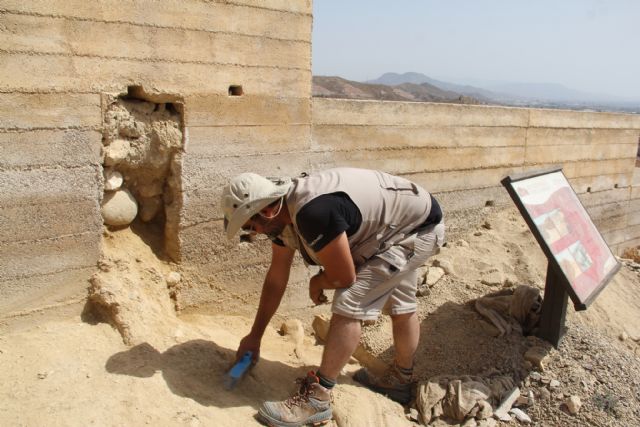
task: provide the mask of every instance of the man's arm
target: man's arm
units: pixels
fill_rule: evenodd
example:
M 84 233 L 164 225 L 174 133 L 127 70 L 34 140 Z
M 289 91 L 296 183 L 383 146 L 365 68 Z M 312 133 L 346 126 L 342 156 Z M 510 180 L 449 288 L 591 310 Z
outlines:
M 281 301 L 288 282 L 293 258 L 295 252 L 292 249 L 274 244 L 272 244 L 272 257 L 271 264 L 265 278 L 262 289 L 258 310 L 250 333 L 242 339 L 235 358 L 238 359 L 247 351 L 252 351 L 254 363 L 258 361 L 261 341 L 262 337 L 269 322 L 278 308 Z
M 310 280 L 310 298 L 317 304 L 324 302 L 322 296 L 323 289 L 332 289 L 345 288 L 350 286 L 356 281 L 356 276 L 355 267 L 351 253 L 346 232 L 342 232 L 341 234 L 316 253 L 324 269 Z

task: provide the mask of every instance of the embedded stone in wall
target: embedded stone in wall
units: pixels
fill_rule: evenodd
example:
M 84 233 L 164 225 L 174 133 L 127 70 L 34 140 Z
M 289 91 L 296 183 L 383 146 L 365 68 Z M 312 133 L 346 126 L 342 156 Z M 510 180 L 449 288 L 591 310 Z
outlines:
M 163 204 L 162 198 L 158 196 L 153 197 L 139 197 L 140 209 L 140 219 L 144 222 L 148 222 L 155 218 L 160 211 Z
M 106 193 L 102 205 L 101 211 L 105 224 L 112 226 L 125 226 L 130 224 L 135 218 L 138 212 L 137 204 L 135 199 L 127 189 L 123 188 L 116 191 Z
M 103 102 L 105 106 L 103 136 L 103 165 L 110 170 L 110 174 L 121 174 L 122 180 L 119 187 L 108 179 L 105 170 L 105 204 L 112 204 L 112 197 L 108 193 L 117 188 L 126 189 L 134 202 L 119 199 L 119 203 L 126 203 L 127 215 L 123 215 L 124 205 L 119 208 L 117 214 L 106 214 L 104 224 L 121 226 L 130 223 L 137 217 L 144 223 L 164 227 L 164 246 L 171 258 L 177 261 L 180 257 L 177 236 L 180 210 L 182 206 L 180 168 L 183 143 L 182 104 L 162 101 L 179 100 L 176 96 L 162 95 L 149 95 L 141 87 L 133 86 L 128 88 L 127 94 L 117 97 L 106 95 Z M 137 205 L 133 218 L 128 218 L 133 212 L 133 204 Z
M 131 150 L 131 146 L 129 141 L 121 139 L 117 139 L 107 146 L 104 150 L 104 162 L 105 166 L 114 166 L 124 162 L 128 157 Z
M 112 169 L 108 168 L 103 171 L 105 181 L 104 186 L 104 191 L 113 191 L 117 190 L 121 187 L 123 182 L 123 178 L 122 174 Z
M 149 198 L 163 194 L 163 182 L 156 180 L 152 182 L 147 184 L 142 184 L 137 187 L 137 190 L 140 196 L 144 198 Z
M 182 144 L 181 116 L 172 106 L 174 104 L 156 103 L 135 99 L 128 99 L 118 98 L 109 104 L 105 117 L 104 154 L 104 161 L 106 166 L 117 165 L 117 169 L 125 175 L 125 181 L 135 194 L 136 188 L 164 181 L 169 170 L 172 155 L 180 151 Z

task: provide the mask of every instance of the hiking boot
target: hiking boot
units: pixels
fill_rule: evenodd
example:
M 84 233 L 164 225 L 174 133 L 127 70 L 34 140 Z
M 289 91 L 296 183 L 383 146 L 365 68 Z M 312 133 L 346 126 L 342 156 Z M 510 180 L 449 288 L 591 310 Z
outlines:
M 374 375 L 365 368 L 361 368 L 354 374 L 353 379 L 370 389 L 378 393 L 385 395 L 389 398 L 406 406 L 412 399 L 412 395 L 413 383 L 410 375 L 406 375 L 400 372 L 395 364 L 387 369 L 382 375 L 378 376 Z
M 331 392 L 319 384 L 319 379 L 312 370 L 305 377 L 296 379 L 296 383 L 299 384 L 299 391 L 291 397 L 284 401 L 278 402 L 265 402 L 259 410 L 258 414 L 259 418 L 270 426 L 284 426 L 289 427 L 300 426 L 308 424 L 317 425 L 325 424 L 332 418 L 331 399 Z

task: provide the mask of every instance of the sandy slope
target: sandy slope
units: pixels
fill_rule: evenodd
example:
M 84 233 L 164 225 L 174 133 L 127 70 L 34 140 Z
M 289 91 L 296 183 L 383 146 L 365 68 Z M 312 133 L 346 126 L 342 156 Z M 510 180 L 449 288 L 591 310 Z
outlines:
M 317 364 L 322 348 L 311 334 L 310 318 L 302 319 L 307 333 L 297 349 L 291 337 L 278 334 L 282 316 L 273 322 L 264 339 L 261 361 L 233 392 L 224 391 L 221 380 L 241 336 L 250 328 L 251 317 L 236 317 L 203 313 L 174 316 L 163 279 L 170 267 L 159 262 L 148 249 L 137 244 L 133 234 L 122 232 L 107 236 L 102 271 L 111 280 L 110 289 L 128 293 L 119 310 L 120 320 L 126 323 L 131 345 L 125 345 L 119 331 L 107 324 L 94 321 L 77 306 L 71 306 L 74 314 L 63 316 L 36 313 L 27 317 L 3 318 L 0 327 L 0 425 L 129 426 L 145 425 L 259 425 L 254 416 L 262 400 L 285 398 L 293 387 L 292 380 Z M 470 303 L 475 298 L 518 282 L 542 287 L 546 262 L 515 210 L 487 211 L 487 222 L 463 240 L 451 242 L 436 260 L 452 269 L 431 288 L 430 295 L 420 298 L 422 333 L 416 368 L 419 379 L 425 380 L 435 375 L 491 375 L 497 372 L 515 377 L 522 390 L 535 393 L 537 402 L 526 410 L 537 425 L 640 425 L 640 360 L 637 340 L 640 336 L 640 277 L 626 265 L 589 310 L 576 314 L 570 307 L 567 322 L 569 330 L 559 350 L 547 347 L 546 369 L 543 375 L 562 384 L 547 396 L 548 385 L 535 379 L 532 368 L 524 363 L 521 355 L 532 345 L 546 345 L 539 340 L 515 335 L 497 337 L 493 328 L 483 321 Z M 410 425 L 401 406 L 356 385 L 345 375 L 336 391 L 334 425 L 345 426 Z M 390 357 L 389 319 L 384 317 L 365 329 L 363 343 L 383 359 Z M 561 404 L 568 395 L 579 395 L 584 403 L 579 415 L 568 415 Z M 114 250 L 128 246 L 126 259 Z M 345 374 L 356 370 L 355 364 L 346 367 Z M 607 396 L 612 405 L 602 403 Z M 515 421 L 499 425 L 518 425 Z
M 181 337 L 172 345 L 156 347 L 146 343 L 127 348 L 112 328 L 106 324 L 90 325 L 73 319 L 48 323 L 41 327 L 33 327 L 4 335 L 0 345 L 2 349 L 2 373 L 0 421 L 2 425 L 75 425 L 79 426 L 94 425 L 258 425 L 253 416 L 264 399 L 284 398 L 293 378 L 304 373 L 307 368 L 293 355 L 293 345 L 273 330 L 269 331 L 260 363 L 232 393 L 222 389 L 222 375 L 231 358 L 232 350 L 239 340 L 232 331 L 249 327 L 245 319 L 224 317 L 195 318 L 180 323 Z M 389 421 L 402 420 L 402 411 L 399 406 L 380 398 L 377 406 L 373 405 L 373 395 L 358 404 L 373 426 L 384 412 L 393 412 L 385 416 Z M 347 384 L 340 393 L 343 403 L 363 398 L 363 391 Z M 309 354 L 319 351 L 311 346 Z M 349 418 L 348 411 L 342 416 Z

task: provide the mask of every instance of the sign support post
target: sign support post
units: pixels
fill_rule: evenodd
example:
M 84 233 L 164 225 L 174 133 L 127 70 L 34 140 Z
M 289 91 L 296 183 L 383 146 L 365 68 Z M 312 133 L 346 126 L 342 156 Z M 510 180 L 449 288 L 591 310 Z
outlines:
M 568 294 L 560 281 L 560 279 L 551 262 L 548 263 L 544 295 L 539 328 L 537 336 L 551 343 L 557 348 L 566 330 L 565 325 L 566 310 L 568 303 Z

